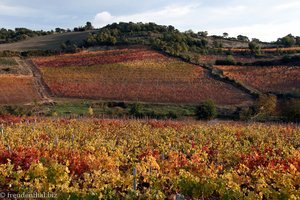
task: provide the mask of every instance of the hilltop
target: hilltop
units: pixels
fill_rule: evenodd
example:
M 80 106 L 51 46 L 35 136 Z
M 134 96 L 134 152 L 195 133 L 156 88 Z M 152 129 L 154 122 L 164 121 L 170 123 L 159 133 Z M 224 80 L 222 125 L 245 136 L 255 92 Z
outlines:
M 248 48 L 249 39 L 245 36 L 241 36 L 237 38 L 232 38 L 221 36 L 208 36 L 207 32 L 202 32 L 194 33 L 191 31 L 187 31 L 183 33 L 180 32 L 172 26 L 163 26 L 152 23 L 145 24 L 139 23 L 123 23 L 117 24 L 109 25 L 98 30 L 93 29 L 90 24 L 84 27 L 76 28 L 72 31 L 58 28 L 54 31 L 33 31 L 23 28 L 18 28 L 14 31 L 10 30 L 2 29 L 0 33 L 0 51 L 6 51 L 4 50 L 15 51 L 46 50 L 61 50 L 61 45 L 68 41 L 79 46 L 83 46 L 87 40 L 88 36 L 92 34 L 103 33 L 107 34 L 105 39 L 111 39 L 116 36 L 114 31 L 117 31 L 125 37 L 131 42 L 135 40 L 143 39 L 147 40 L 148 39 L 161 37 L 165 34 L 172 33 L 176 33 L 179 37 L 183 37 L 189 40 L 194 40 L 198 45 L 202 42 L 210 48 L 217 47 L 220 45 L 225 48 Z M 274 46 L 274 44 L 259 42 L 264 47 L 269 47 Z M 122 41 L 126 43 L 126 40 Z

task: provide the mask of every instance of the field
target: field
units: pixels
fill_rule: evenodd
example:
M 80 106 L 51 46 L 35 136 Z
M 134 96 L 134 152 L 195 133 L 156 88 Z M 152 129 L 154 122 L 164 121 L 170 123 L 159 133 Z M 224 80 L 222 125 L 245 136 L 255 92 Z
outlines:
M 40 119 L 35 122 L 34 118 L 1 117 L 2 127 L 0 133 L 0 187 L 2 191 L 19 192 L 37 191 L 42 192 L 54 192 L 58 194 L 59 199 L 68 199 L 68 197 L 90 197 L 106 199 L 162 199 L 169 198 L 176 193 L 183 195 L 187 198 L 202 199 L 299 199 L 300 155 L 299 145 L 300 141 L 300 126 L 289 124 L 252 124 L 221 122 L 217 124 L 200 122 L 111 120 L 84 119 L 80 120 L 50 119 Z M 136 175 L 132 174 L 135 168 Z
M 205 100 L 210 99 L 214 100 L 217 104 L 224 105 L 250 104 L 251 100 L 250 96 L 228 84 L 215 80 L 209 76 L 208 72 L 203 68 L 180 61 L 176 59 L 169 58 L 155 51 L 144 49 L 121 49 L 123 50 L 100 51 L 58 56 L 33 58 L 33 60 L 40 69 L 43 75 L 45 81 L 55 95 L 61 97 L 69 97 L 130 101 L 154 102 L 165 103 L 182 103 L 197 104 Z
M 228 76 L 254 88 L 260 91 L 265 92 L 269 92 L 283 94 L 289 93 L 292 94 L 300 94 L 300 66 L 273 66 L 269 67 L 253 66 L 215 66 L 224 71 L 224 75 Z
M 32 76 L 16 75 L 0 75 L 0 104 L 17 104 L 28 103 L 32 102 L 41 98 L 35 85 L 34 80 Z

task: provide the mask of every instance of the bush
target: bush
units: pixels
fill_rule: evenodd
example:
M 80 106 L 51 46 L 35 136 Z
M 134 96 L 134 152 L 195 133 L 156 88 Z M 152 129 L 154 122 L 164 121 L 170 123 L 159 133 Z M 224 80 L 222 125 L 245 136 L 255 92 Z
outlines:
M 266 116 L 271 116 L 275 114 L 276 113 L 277 103 L 277 97 L 275 95 L 267 94 L 263 94 L 262 96 L 261 94 L 257 100 L 256 105 L 257 113 L 260 113 Z
M 95 115 L 94 114 L 94 111 L 92 107 L 90 106 L 87 111 L 87 114 L 91 116 Z
M 205 119 L 209 120 L 214 119 L 217 115 L 217 109 L 215 103 L 211 100 L 207 100 L 209 101 L 206 101 L 200 105 L 197 109 L 197 115 L 198 119 Z
M 215 63 L 217 65 L 236 65 L 236 63 L 234 57 L 232 55 L 228 55 L 226 59 L 227 60 L 216 60 Z
M 286 104 L 283 109 L 282 114 L 284 116 L 290 121 L 300 122 L 300 100 L 292 99 L 294 100 L 290 100 L 285 103 Z
M 167 118 L 172 119 L 177 119 L 178 117 L 177 113 L 176 113 L 172 111 L 170 111 L 169 113 L 168 111 Z
M 239 112 L 239 119 L 242 120 L 250 120 L 255 114 L 255 109 L 252 107 L 248 107 L 246 108 L 242 108 Z
M 20 106 L 4 106 L 0 108 L 0 115 L 4 115 L 8 114 L 18 116 L 31 116 L 33 114 L 31 109 L 29 108 L 24 107 Z
M 132 105 L 129 111 L 129 114 L 135 117 L 143 117 L 142 108 L 142 106 L 140 104 L 136 103 Z

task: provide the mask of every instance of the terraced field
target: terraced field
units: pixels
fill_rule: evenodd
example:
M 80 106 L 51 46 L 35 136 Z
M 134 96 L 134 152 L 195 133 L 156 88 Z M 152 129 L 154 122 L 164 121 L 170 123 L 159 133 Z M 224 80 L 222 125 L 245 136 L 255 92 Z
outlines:
M 273 66 L 269 67 L 253 66 L 215 66 L 219 69 L 223 70 L 225 75 L 229 77 L 237 80 L 258 90 L 262 92 L 269 92 L 283 94 L 289 93 L 294 94 L 300 94 L 300 66 Z
M 130 49 L 90 52 L 80 53 L 78 54 L 33 58 L 33 60 L 40 69 L 46 83 L 50 88 L 53 94 L 60 97 L 73 97 L 99 99 L 130 101 L 154 102 L 167 103 L 188 103 L 195 104 L 208 99 L 212 99 L 220 105 L 227 105 L 248 104 L 252 102 L 250 96 L 228 84 L 215 80 L 209 76 L 208 71 L 200 67 L 183 62 L 176 59 L 169 58 L 155 51 L 142 48 L 143 49 Z

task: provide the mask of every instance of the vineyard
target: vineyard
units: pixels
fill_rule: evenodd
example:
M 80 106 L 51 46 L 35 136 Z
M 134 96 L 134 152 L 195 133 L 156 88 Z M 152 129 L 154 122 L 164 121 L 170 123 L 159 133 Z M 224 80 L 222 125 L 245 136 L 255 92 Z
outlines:
M 137 49 L 122 49 L 103 51 L 87 52 L 83 52 L 72 54 L 67 54 L 58 56 L 46 57 L 42 57 L 34 58 L 33 60 L 38 66 L 45 67 L 57 67 L 78 66 L 88 66 L 104 64 L 110 64 L 127 61 L 142 60 L 151 58 L 155 59 L 156 58 L 158 59 L 164 57 L 157 52 L 145 49 Z
M 300 51 L 300 47 L 281 47 L 277 48 L 262 48 L 261 51 L 265 53 L 283 52 L 287 52 Z M 250 52 L 249 48 L 223 48 L 223 50 L 227 51 L 236 52 Z
M 0 187 L 2 191 L 21 192 L 37 191 L 42 192 L 54 192 L 58 194 L 59 199 L 90 197 L 106 199 L 161 199 L 170 198 L 176 194 L 186 198 L 201 199 L 299 199 L 300 155 L 300 127 L 290 124 L 250 124 L 223 122 L 216 124 L 200 122 L 105 120 L 88 119 L 76 120 L 56 119 L 58 120 L 23 118 L 4 117 L 0 119 L 3 124 L 0 133 Z
M 219 60 L 223 61 L 229 58 L 228 57 L 227 55 L 200 55 L 198 59 L 198 60 L 200 63 L 204 63 L 215 64 L 216 61 Z M 279 58 L 274 56 L 271 58 L 255 58 L 251 56 L 246 56 L 234 55 L 236 56 L 232 56 L 235 62 L 248 63 L 250 63 L 258 61 L 271 61 L 272 59 Z
M 250 104 L 251 100 L 250 96 L 228 84 L 215 80 L 209 76 L 209 72 L 202 68 L 175 59 L 169 58 L 155 51 L 144 49 L 124 49 L 117 50 L 81 53 L 73 55 L 68 55 L 34 58 L 33 60 L 39 67 L 46 83 L 50 88 L 53 94 L 60 97 L 72 97 L 113 100 L 173 103 L 186 103 L 195 104 L 208 99 L 213 99 L 217 104 L 224 105 Z
M 264 92 L 270 92 L 284 94 L 288 93 L 295 94 L 300 94 L 300 68 L 297 66 L 273 66 L 269 67 L 251 66 L 218 66 L 216 67 L 224 71 L 224 75 L 237 80 L 258 90 Z
M 12 104 L 29 103 L 40 99 L 40 96 L 37 89 L 32 76 L 16 75 L 0 75 L 0 104 Z

